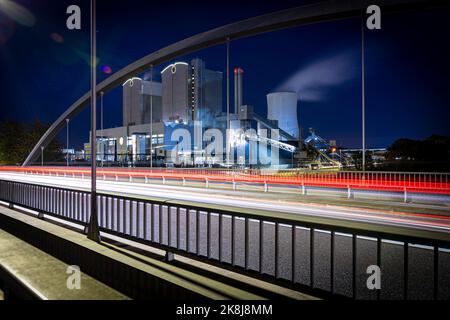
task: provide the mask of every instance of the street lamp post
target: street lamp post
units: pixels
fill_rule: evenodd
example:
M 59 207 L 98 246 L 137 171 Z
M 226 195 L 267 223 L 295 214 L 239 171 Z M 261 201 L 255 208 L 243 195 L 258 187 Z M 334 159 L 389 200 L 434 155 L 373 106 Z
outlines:
M 66 126 L 67 130 L 66 137 L 66 165 L 69 166 L 69 123 L 70 119 L 67 118 L 66 121 Z
M 226 47 L 226 70 L 227 74 L 226 81 L 226 87 L 227 95 L 226 99 L 227 109 L 227 116 L 226 137 L 226 160 L 227 166 L 230 162 L 230 154 L 231 150 L 230 141 L 230 117 L 230 84 L 229 80 L 230 70 L 230 43 L 229 38 L 227 38 Z M 235 114 L 238 111 L 234 110 Z
M 362 80 L 362 171 L 365 171 L 366 161 L 365 156 L 366 152 L 365 135 L 365 63 L 364 58 L 365 52 L 364 54 L 365 44 L 364 34 L 365 22 L 364 18 L 362 15 L 361 36 L 361 52 L 362 74 L 361 72 Z
M 88 239 L 98 242 L 100 242 L 100 236 L 98 222 L 96 184 L 96 157 L 97 153 L 96 130 L 96 0 L 91 0 L 91 67 L 91 137 L 91 193 L 90 220 L 88 225 L 87 234 Z
M 104 164 L 104 144 L 103 127 L 103 99 L 104 93 L 105 92 L 101 91 L 101 133 L 102 131 L 101 138 L 101 165 L 103 168 Z
M 153 86 L 153 64 L 151 65 L 150 84 L 150 168 L 153 168 L 153 102 L 153 98 L 152 94 Z

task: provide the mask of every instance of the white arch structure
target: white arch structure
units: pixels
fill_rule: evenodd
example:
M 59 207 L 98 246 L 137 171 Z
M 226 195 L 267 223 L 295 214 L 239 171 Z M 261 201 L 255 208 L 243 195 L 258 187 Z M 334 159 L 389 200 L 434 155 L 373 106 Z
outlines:
M 97 97 L 101 91 L 105 93 L 150 68 L 189 53 L 230 41 L 271 31 L 317 23 L 361 16 L 365 15 L 367 7 L 374 4 L 374 0 L 340 0 L 321 2 L 317 4 L 292 8 L 263 15 L 222 26 L 193 36 L 172 44 L 143 57 L 118 71 L 97 85 Z M 41 147 L 46 147 L 65 125 L 67 119 L 72 119 L 86 107 L 90 105 L 91 95 L 89 91 L 72 104 L 49 128 L 34 147 L 24 162 L 23 167 L 35 162 L 40 156 Z M 376 4 L 381 7 L 382 14 L 399 11 L 427 8 L 438 5 L 447 5 L 446 0 L 376 0 Z

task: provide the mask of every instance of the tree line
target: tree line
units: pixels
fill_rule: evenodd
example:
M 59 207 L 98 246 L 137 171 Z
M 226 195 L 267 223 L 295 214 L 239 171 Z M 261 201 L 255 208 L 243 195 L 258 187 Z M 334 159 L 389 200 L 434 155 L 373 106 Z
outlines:
M 439 135 L 434 135 L 422 140 L 416 140 L 403 138 L 395 141 L 388 149 L 383 167 L 387 170 L 400 171 L 448 172 L 450 172 L 450 137 Z
M 38 120 L 36 120 L 30 123 L 26 123 L 15 121 L 6 121 L 0 124 L 0 165 L 20 165 L 26 158 L 36 144 L 49 127 Z M 62 155 L 60 142 L 55 138 L 44 150 L 44 162 L 61 160 Z

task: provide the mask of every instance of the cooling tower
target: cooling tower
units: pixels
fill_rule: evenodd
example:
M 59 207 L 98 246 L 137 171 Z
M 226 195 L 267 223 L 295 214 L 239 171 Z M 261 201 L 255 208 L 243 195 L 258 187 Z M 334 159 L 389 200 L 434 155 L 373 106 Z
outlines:
M 268 108 L 267 113 L 267 118 L 270 120 L 277 120 L 279 128 L 285 131 L 294 137 L 298 139 L 299 137 L 299 130 L 297 114 L 297 94 L 294 92 L 276 92 L 267 94 L 267 104 Z

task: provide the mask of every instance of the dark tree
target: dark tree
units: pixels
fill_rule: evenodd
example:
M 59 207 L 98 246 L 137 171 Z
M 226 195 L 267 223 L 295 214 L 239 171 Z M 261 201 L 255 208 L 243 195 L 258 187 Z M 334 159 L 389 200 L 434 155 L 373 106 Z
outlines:
M 36 120 L 33 123 L 29 124 L 13 121 L 8 121 L 0 124 L 0 164 L 12 164 L 16 165 L 20 164 L 24 161 L 35 145 L 49 127 Z M 61 156 L 61 145 L 57 140 L 53 140 L 44 150 L 44 157 L 46 162 L 60 160 Z
M 17 122 L 5 122 L 0 125 L 0 164 L 14 164 L 20 162 L 24 155 L 24 143 L 26 136 L 26 128 L 24 124 Z
M 363 157 L 362 155 L 362 151 L 361 151 L 354 153 L 352 156 L 353 161 L 356 170 L 361 170 L 363 169 L 362 162 Z M 372 154 L 370 151 L 366 151 L 365 154 L 365 170 L 373 170 L 374 168 L 373 160 L 372 158 Z
M 450 161 L 450 138 L 443 136 L 433 135 L 424 140 L 398 139 L 388 149 L 387 158 L 390 160 L 401 160 L 424 161 Z
M 450 138 L 445 136 L 433 135 L 424 140 L 398 139 L 388 149 L 386 156 L 386 161 L 383 165 L 382 169 L 387 170 L 414 171 L 423 171 L 430 172 L 443 171 L 447 172 L 450 171 Z

